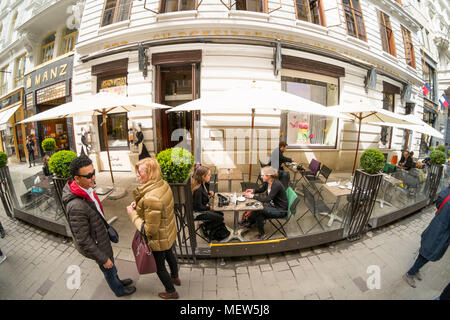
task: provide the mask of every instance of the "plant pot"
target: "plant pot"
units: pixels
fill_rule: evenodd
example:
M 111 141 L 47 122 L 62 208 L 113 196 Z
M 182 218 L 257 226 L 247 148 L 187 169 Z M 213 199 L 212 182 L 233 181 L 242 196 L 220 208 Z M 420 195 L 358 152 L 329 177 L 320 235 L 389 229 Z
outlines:
M 197 247 L 193 209 L 193 200 L 191 190 L 191 180 L 189 176 L 183 183 L 168 183 L 172 191 L 174 199 L 174 209 L 177 228 L 177 239 L 176 243 L 177 247 L 178 257 L 186 257 L 188 261 L 192 259 L 192 263 L 196 263 L 195 252 Z
M 426 185 L 426 190 L 429 190 L 429 204 L 434 203 L 436 200 L 437 194 L 437 190 L 441 181 L 443 172 L 444 166 L 440 164 L 431 164 L 431 166 L 428 175 Z
M 64 187 L 70 179 L 66 178 L 53 177 L 52 179 L 54 188 L 55 188 L 56 193 L 59 205 L 63 211 L 66 218 L 67 220 L 67 216 L 64 204 L 63 205 L 62 195 L 63 189 Z
M 352 241 L 360 238 L 362 234 L 366 231 L 367 225 L 371 215 L 383 177 L 382 173 L 370 174 L 361 170 L 356 170 L 354 176 L 352 190 L 346 213 L 344 219 L 344 235 L 347 239 Z
M 1 200 L 4 207 L 6 213 L 8 217 L 13 218 L 14 214 L 14 207 L 19 207 L 19 205 L 14 187 L 10 174 L 9 167 L 5 166 L 0 169 L 0 180 L 1 184 L 0 188 L 1 196 Z

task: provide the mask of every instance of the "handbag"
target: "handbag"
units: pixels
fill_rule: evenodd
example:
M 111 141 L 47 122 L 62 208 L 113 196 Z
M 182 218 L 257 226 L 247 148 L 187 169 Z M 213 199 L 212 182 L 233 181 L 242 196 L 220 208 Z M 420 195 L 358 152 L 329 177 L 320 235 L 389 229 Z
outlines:
M 151 249 L 148 243 L 147 237 L 145 233 L 145 222 L 141 225 L 141 230 L 136 230 L 133 240 L 132 245 L 132 250 L 135 257 L 136 264 L 137 268 L 139 274 L 146 274 L 155 273 L 157 270 L 155 259 Z

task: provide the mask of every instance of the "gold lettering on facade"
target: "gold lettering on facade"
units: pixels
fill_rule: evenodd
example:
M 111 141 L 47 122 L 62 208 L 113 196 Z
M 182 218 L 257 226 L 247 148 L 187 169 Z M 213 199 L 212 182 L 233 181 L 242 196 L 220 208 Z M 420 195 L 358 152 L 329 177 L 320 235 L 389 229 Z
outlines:
M 28 76 L 26 82 L 26 87 L 27 89 L 31 87 L 32 86 L 32 82 L 31 77 Z
M 50 79 L 56 78 L 58 75 L 58 67 L 54 67 L 56 68 L 50 70 L 51 74 L 50 75 Z
M 247 36 L 251 36 L 251 32 L 247 32 L 249 31 L 243 33 L 245 34 L 243 35 Z
M 239 33 L 238 31 L 231 31 L 232 35 L 236 36 L 240 34 Z
M 214 35 L 220 35 L 222 31 L 218 30 L 214 30 Z
M 155 34 L 157 35 L 153 35 L 152 40 L 159 38 L 159 35 Z
M 180 37 L 185 36 L 187 36 L 186 32 L 179 32 L 178 34 Z
M 260 32 L 255 32 L 255 36 L 260 37 L 262 37 L 262 33 Z
M 59 76 L 66 75 L 67 73 L 66 68 L 67 70 L 67 64 L 63 64 L 65 65 L 61 65 L 60 68 L 60 72 Z
M 196 31 L 191 31 L 190 34 L 191 36 L 196 35 L 200 32 Z
M 202 35 L 209 35 L 210 31 L 202 31 Z
M 163 38 L 169 38 L 170 37 L 170 33 L 166 33 L 168 34 L 163 34 Z
M 39 75 L 35 75 L 35 79 L 34 83 L 35 85 L 39 85 L 41 80 L 41 74 L 37 74 Z
M 42 81 L 43 82 L 49 81 L 48 80 L 48 74 L 46 70 L 43 74 Z

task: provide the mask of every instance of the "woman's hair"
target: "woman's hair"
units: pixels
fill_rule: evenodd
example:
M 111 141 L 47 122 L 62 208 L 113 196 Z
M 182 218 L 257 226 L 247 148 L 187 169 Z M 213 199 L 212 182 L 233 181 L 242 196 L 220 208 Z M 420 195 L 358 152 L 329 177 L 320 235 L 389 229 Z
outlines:
M 48 163 L 50 159 L 51 158 L 47 155 L 46 155 L 43 160 L 44 164 L 48 164 Z
M 191 187 L 192 195 L 203 183 L 203 179 L 205 175 L 207 175 L 210 170 L 208 167 L 203 166 L 199 166 L 195 171 L 191 180 Z
M 274 168 L 270 166 L 266 166 L 261 169 L 261 175 L 266 175 L 270 176 L 275 179 L 279 178 L 278 177 L 278 171 Z
M 136 172 L 138 172 L 140 167 L 142 167 L 146 169 L 149 177 L 149 180 L 160 180 L 161 178 L 161 169 L 158 162 L 155 158 L 151 158 L 147 157 L 137 162 L 135 166 Z

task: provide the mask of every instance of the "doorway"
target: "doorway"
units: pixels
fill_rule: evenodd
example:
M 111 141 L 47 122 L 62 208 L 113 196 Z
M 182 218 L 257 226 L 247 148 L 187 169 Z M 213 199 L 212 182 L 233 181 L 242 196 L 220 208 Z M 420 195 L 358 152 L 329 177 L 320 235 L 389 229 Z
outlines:
M 156 96 L 157 102 L 163 104 L 174 107 L 192 100 L 199 97 L 199 63 L 187 64 L 174 66 L 160 65 L 156 65 L 156 91 Z M 195 111 L 177 112 L 166 113 L 167 109 L 156 110 L 157 148 L 159 152 L 163 150 L 177 146 L 187 149 L 193 154 L 194 146 L 194 141 L 198 140 L 198 137 L 194 137 L 194 132 L 195 120 L 199 120 L 199 112 Z

